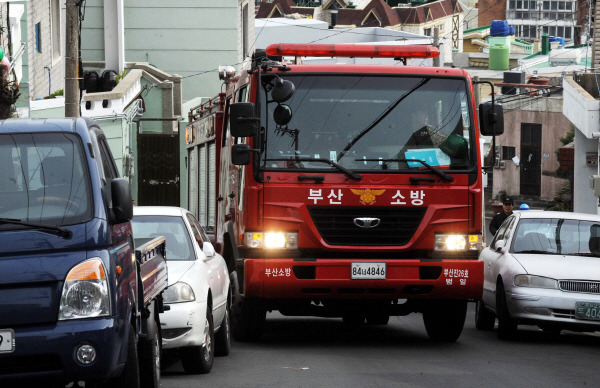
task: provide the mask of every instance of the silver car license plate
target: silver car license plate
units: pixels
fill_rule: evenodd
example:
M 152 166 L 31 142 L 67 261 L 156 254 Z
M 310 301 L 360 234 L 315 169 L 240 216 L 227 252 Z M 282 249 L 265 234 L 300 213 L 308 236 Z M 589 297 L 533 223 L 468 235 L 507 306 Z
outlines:
M 577 319 L 592 320 L 600 320 L 600 303 L 582 302 L 576 302 L 575 316 Z
M 9 353 L 13 352 L 15 348 L 14 331 L 11 329 L 0 329 L 0 353 Z
M 351 279 L 386 279 L 386 262 L 353 262 L 351 265 Z

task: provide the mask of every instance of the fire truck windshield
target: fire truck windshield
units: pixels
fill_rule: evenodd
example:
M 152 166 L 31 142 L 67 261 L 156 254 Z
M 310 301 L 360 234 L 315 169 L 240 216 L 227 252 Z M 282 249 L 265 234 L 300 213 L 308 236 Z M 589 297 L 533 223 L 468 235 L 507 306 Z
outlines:
M 409 160 L 418 159 L 438 170 L 469 171 L 475 166 L 475 143 L 473 119 L 465 79 L 396 75 L 279 74 L 280 78 L 290 80 L 295 86 L 295 94 L 282 104 L 287 107 L 275 111 L 279 103 L 272 100 L 269 87 L 264 87 L 260 92 L 260 104 L 261 126 L 264 132 L 262 155 L 262 165 L 264 169 L 325 170 L 339 170 L 339 166 L 352 171 L 373 172 L 412 171 L 424 168 L 423 163 Z M 326 163 L 310 159 L 326 159 L 334 164 Z M 284 119 L 277 113 L 286 111 Z

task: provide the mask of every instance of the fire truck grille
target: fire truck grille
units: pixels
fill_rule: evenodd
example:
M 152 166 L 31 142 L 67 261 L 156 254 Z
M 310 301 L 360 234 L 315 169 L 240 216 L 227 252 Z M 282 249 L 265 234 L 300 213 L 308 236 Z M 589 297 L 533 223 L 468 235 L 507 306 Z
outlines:
M 308 207 L 309 213 L 317 229 L 325 242 L 331 245 L 362 246 L 399 246 L 407 244 L 418 227 L 426 211 L 426 208 L 355 207 L 314 207 Z

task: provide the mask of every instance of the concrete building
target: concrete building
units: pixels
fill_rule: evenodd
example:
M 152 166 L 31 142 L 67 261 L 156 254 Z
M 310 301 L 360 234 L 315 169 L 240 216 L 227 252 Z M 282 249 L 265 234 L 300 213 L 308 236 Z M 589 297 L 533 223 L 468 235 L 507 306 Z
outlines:
M 116 1 L 86 0 L 86 17 L 82 24 L 82 57 L 85 62 L 103 63 L 103 68 L 122 73 L 119 63 L 130 62 L 147 63 L 168 73 L 182 76 L 183 101 L 199 96 L 211 97 L 220 91 L 220 83 L 217 75 L 218 65 L 234 65 L 238 67 L 253 53 L 254 0 L 179 0 L 175 2 L 167 2 L 159 0 L 120 0 Z
M 480 0 L 478 6 L 480 27 L 489 25 L 495 20 L 507 20 L 509 24 L 515 27 L 515 34 L 517 38 L 531 41 L 540 39 L 543 33 L 553 36 L 564 38 L 569 44 L 581 44 L 587 42 L 587 30 L 588 16 L 590 12 L 590 2 L 585 0 Z
M 583 70 L 567 74 L 563 81 L 564 99 L 563 113 L 576 128 L 574 146 L 574 182 L 573 205 L 574 211 L 600 215 L 600 175 L 598 154 L 600 150 L 600 96 L 597 81 L 599 75 L 592 70 Z
M 278 18 L 291 15 L 323 21 L 327 23 L 330 28 L 341 29 L 351 29 L 373 27 L 409 32 L 418 35 L 433 36 L 435 29 L 439 30 L 440 42 L 444 43 L 444 52 L 443 57 L 450 62 L 454 51 L 462 51 L 462 29 L 464 17 L 461 5 L 457 0 L 440 0 L 412 6 L 391 6 L 384 0 L 329 0 L 310 7 L 297 6 L 292 0 L 262 0 L 256 18 Z

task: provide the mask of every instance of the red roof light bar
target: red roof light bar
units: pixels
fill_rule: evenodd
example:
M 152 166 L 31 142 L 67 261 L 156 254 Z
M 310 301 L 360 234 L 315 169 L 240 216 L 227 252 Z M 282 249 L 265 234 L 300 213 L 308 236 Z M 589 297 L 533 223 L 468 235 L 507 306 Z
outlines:
M 285 43 L 283 44 L 272 44 L 266 48 L 266 54 L 274 56 L 302 56 L 325 57 L 367 57 L 371 58 L 375 57 L 384 58 L 437 58 L 440 54 L 439 49 L 433 46 L 421 45 L 367 45 L 345 44 L 299 44 Z

